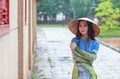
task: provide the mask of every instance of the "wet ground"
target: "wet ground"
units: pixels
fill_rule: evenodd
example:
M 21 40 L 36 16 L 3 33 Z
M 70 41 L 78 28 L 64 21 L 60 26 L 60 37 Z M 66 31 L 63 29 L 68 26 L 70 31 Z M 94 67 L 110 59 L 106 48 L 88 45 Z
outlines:
M 32 79 L 71 79 L 72 77 L 73 62 L 71 50 L 70 50 L 69 46 L 71 39 L 75 36 L 66 28 L 38 28 L 37 31 L 36 52 L 35 53 L 33 66 L 32 75 Z M 93 65 L 98 77 L 98 79 L 120 79 L 120 53 L 117 52 L 101 44 L 100 47 L 97 57 Z

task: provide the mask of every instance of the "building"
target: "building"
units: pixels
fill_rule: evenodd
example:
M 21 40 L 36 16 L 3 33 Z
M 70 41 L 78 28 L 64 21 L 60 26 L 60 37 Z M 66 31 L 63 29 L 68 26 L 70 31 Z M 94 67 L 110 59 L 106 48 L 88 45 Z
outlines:
M 34 54 L 35 43 L 36 37 L 36 0 L 0 0 L 0 79 L 28 79 L 30 71 L 31 71 L 32 65 L 32 58 Z

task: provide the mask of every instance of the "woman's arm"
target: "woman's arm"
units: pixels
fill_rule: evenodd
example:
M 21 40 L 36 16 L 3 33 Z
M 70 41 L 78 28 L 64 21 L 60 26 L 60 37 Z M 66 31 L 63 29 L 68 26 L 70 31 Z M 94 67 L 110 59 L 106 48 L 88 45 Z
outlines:
M 75 42 L 71 42 L 70 45 L 71 50 L 73 51 L 75 48 L 76 46 L 77 48 L 77 44 Z
M 94 54 L 92 54 L 78 48 L 78 47 L 74 47 L 76 48 L 73 50 L 74 53 L 75 51 L 78 57 L 80 54 L 80 58 L 82 55 L 82 58 L 87 59 L 89 61 L 94 61 L 96 59 L 96 55 Z

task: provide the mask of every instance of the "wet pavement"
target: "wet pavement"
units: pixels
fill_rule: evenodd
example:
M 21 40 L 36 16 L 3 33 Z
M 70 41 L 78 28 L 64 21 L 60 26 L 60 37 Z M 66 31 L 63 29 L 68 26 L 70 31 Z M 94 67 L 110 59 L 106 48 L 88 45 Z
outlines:
M 72 54 L 70 49 L 69 46 L 71 39 L 75 36 L 66 28 L 38 28 L 37 31 L 36 52 L 35 50 L 35 53 L 34 60 L 32 74 L 32 79 L 72 79 L 72 75 L 73 63 Z M 120 79 L 120 53 L 117 52 L 101 44 L 100 47 L 97 57 L 93 65 L 95 70 L 97 74 L 98 79 Z

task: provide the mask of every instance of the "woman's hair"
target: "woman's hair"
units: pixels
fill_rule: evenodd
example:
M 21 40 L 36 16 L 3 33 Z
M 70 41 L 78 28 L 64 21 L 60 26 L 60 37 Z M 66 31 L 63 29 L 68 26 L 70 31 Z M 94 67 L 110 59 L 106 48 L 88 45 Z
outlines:
M 87 34 L 88 32 L 88 37 L 93 40 L 95 40 L 94 36 L 94 32 L 92 27 L 92 23 L 88 21 L 86 21 L 88 26 L 88 30 Z M 78 22 L 77 32 L 76 36 L 77 38 L 81 38 L 82 35 L 79 30 L 80 24 L 80 19 Z

